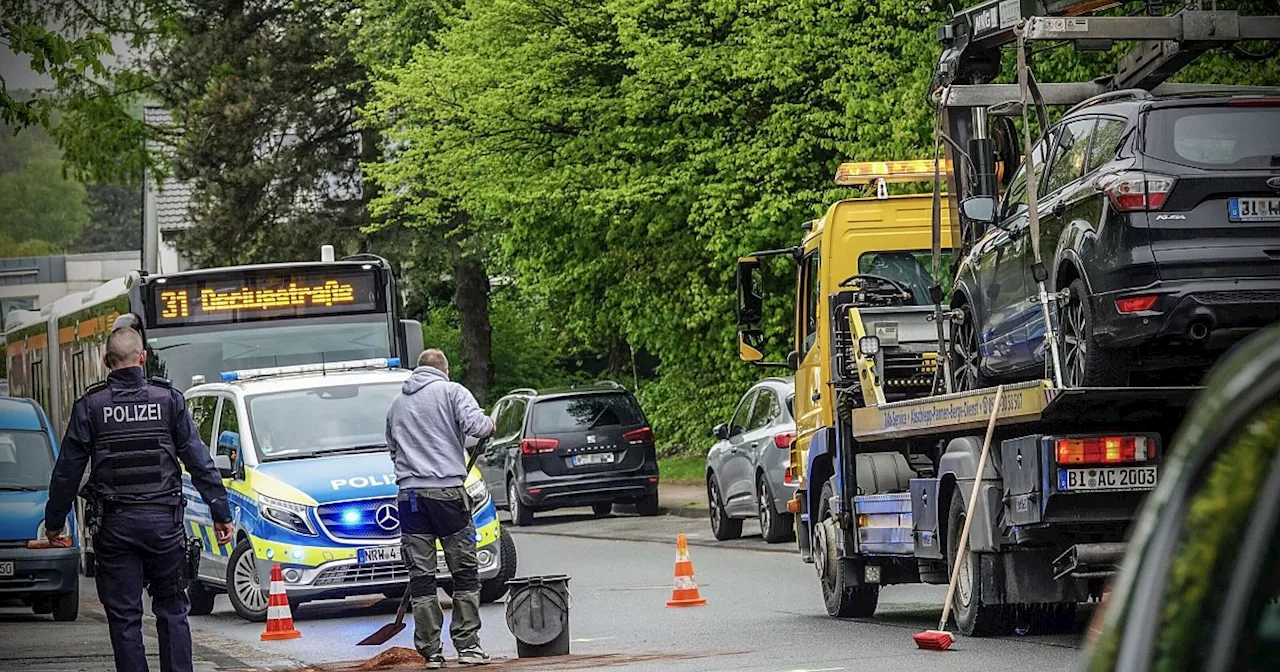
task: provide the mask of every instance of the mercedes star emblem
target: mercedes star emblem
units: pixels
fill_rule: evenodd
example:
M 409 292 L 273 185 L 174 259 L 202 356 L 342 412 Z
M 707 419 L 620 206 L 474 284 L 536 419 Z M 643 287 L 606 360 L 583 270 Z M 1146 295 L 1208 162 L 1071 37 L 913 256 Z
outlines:
M 399 524 L 397 507 L 392 504 L 384 504 L 377 509 L 375 513 L 375 522 L 383 529 L 389 531 L 395 530 Z

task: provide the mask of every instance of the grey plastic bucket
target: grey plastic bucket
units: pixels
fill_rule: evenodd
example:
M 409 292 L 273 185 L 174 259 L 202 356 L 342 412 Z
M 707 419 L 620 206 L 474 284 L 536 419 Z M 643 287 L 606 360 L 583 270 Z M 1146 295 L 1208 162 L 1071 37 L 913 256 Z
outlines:
M 551 575 L 511 579 L 507 583 L 509 592 L 506 604 L 506 621 L 509 629 L 516 638 L 518 657 L 523 658 L 568 655 L 570 648 L 569 612 L 571 600 L 567 585 L 570 577 L 565 575 Z

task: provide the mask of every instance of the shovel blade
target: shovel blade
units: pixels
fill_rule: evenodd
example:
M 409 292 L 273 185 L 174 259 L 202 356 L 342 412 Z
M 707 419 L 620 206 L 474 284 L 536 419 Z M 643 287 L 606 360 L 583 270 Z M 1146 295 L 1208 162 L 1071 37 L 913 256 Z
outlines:
M 380 645 L 385 643 L 390 640 L 406 628 L 406 624 L 402 622 L 386 624 L 374 633 L 357 643 L 357 645 L 362 646 Z

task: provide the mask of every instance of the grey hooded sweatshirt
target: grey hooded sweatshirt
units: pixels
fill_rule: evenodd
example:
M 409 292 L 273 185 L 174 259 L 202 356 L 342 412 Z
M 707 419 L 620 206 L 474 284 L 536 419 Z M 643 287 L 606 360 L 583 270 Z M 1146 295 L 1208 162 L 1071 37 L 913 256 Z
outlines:
M 401 393 L 393 402 L 386 419 L 386 436 L 399 488 L 433 488 L 462 486 L 465 480 L 465 436 L 483 438 L 493 434 L 493 425 L 472 394 L 462 385 L 451 381 L 440 371 L 432 367 L 419 366 L 403 384 Z

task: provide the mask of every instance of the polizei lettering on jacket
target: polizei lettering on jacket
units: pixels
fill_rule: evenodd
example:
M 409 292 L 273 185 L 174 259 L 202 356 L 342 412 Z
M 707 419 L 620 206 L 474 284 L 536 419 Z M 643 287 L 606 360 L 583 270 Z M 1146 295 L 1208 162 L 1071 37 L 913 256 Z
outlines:
M 331 486 L 333 490 L 338 490 L 344 487 L 363 488 L 372 486 L 395 485 L 396 481 L 394 474 L 385 474 L 381 475 L 358 476 L 347 479 L 337 479 L 331 480 Z
M 156 421 L 161 420 L 161 409 L 159 403 L 146 403 L 142 404 L 116 405 L 103 407 L 103 422 L 126 423 Z

